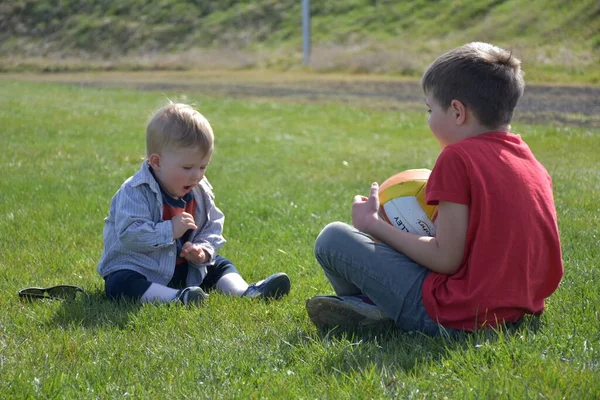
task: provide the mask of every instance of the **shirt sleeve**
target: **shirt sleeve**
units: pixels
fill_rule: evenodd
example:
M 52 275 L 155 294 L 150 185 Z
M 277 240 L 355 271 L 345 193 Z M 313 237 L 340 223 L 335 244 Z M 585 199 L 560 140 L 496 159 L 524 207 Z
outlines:
M 162 247 L 168 246 L 174 243 L 171 221 L 161 221 L 157 222 L 153 220 L 150 208 L 151 199 L 148 198 L 143 185 L 137 186 L 124 185 L 119 191 L 116 196 L 114 204 L 114 221 L 116 232 L 122 245 L 130 251 L 141 252 L 150 252 Z
M 468 205 L 470 205 L 471 200 L 469 186 L 469 176 L 467 172 L 467 166 L 463 158 L 457 150 L 448 145 L 442 152 L 438 158 L 428 180 L 426 190 L 426 196 L 427 204 L 432 205 L 438 205 L 440 201 L 444 201 Z
M 226 242 L 222 234 L 225 216 L 215 204 L 215 198 L 210 185 L 206 179 L 201 184 L 203 201 L 197 201 L 196 212 L 206 212 L 206 222 L 201 228 L 197 230 L 195 235 L 192 239 L 193 243 L 201 245 L 210 255 L 210 261 L 204 264 L 212 263 L 218 249 L 222 247 Z

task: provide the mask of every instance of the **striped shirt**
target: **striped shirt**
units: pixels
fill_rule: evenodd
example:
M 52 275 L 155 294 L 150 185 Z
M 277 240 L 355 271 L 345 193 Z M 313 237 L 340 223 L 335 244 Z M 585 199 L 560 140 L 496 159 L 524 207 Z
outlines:
M 104 249 L 97 268 L 102 278 L 118 270 L 128 269 L 141 273 L 151 282 L 167 285 L 173 276 L 178 255 L 177 242 L 173 237 L 172 221 L 163 219 L 163 199 L 159 185 L 152 175 L 148 163 L 144 161 L 139 171 L 123 183 L 112 199 L 109 214 L 105 221 L 104 234 Z M 199 285 L 206 275 L 206 265 L 213 265 L 216 252 L 226 242 L 222 235 L 224 215 L 215 205 L 212 187 L 205 177 L 192 191 L 195 202 L 194 217 L 195 223 L 198 228 L 190 233 L 189 241 L 202 246 L 211 256 L 209 262 L 199 265 L 189 263 L 189 269 L 186 286 Z

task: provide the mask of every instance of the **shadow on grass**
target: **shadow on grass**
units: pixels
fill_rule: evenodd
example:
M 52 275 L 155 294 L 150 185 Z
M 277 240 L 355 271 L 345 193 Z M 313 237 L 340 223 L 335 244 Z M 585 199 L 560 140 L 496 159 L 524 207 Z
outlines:
M 435 338 L 418 332 L 406 332 L 392 324 L 383 327 L 358 329 L 351 331 L 343 331 L 336 329 L 311 333 L 292 339 L 299 345 L 311 344 L 322 348 L 322 360 L 314 372 L 321 375 L 338 374 L 348 374 L 354 371 L 362 371 L 373 367 L 383 374 L 391 368 L 409 371 L 432 362 L 441 362 L 452 353 L 461 352 L 480 347 L 484 343 L 510 342 L 511 338 L 537 333 L 543 324 L 538 316 L 525 316 L 520 323 L 502 326 L 494 329 L 481 330 L 473 333 L 463 332 L 451 335 L 444 332 Z
M 116 326 L 123 329 L 127 324 L 130 316 L 138 311 L 142 305 L 138 302 L 125 300 L 113 301 L 109 300 L 104 294 L 104 290 L 97 289 L 86 293 L 88 295 L 79 295 L 75 300 L 62 302 L 49 324 L 57 325 L 63 327 L 67 327 L 75 325 L 90 328 L 94 328 L 102 326 Z

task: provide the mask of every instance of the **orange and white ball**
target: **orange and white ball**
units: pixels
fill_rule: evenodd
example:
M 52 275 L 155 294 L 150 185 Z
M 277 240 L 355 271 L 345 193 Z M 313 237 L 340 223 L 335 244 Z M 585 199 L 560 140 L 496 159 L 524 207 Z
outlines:
M 431 206 L 426 204 L 425 195 L 425 188 L 431 171 L 427 169 L 410 169 L 394 175 L 386 180 L 381 184 L 379 189 L 380 209 L 379 213 L 382 218 L 395 227 L 404 231 L 424 236 L 435 236 L 436 232 L 436 228 L 434 222 L 437 216 L 437 206 Z

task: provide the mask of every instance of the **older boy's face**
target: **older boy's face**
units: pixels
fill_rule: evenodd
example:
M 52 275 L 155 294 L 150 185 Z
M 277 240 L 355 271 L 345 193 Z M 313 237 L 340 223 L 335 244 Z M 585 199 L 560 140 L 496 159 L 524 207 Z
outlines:
M 152 154 L 149 160 L 157 178 L 162 186 L 169 194 L 175 198 L 181 198 L 191 191 L 194 186 L 198 185 L 204 176 L 212 155 L 212 151 L 207 153 L 199 148 L 181 148 L 179 149 L 172 149 L 164 151 L 159 154 Z
M 450 107 L 445 111 L 431 93 L 428 93 L 426 100 L 426 104 L 428 108 L 428 112 L 429 116 L 428 121 L 429 127 L 435 137 L 443 148 L 450 144 L 455 142 L 455 132 L 456 124 Z

